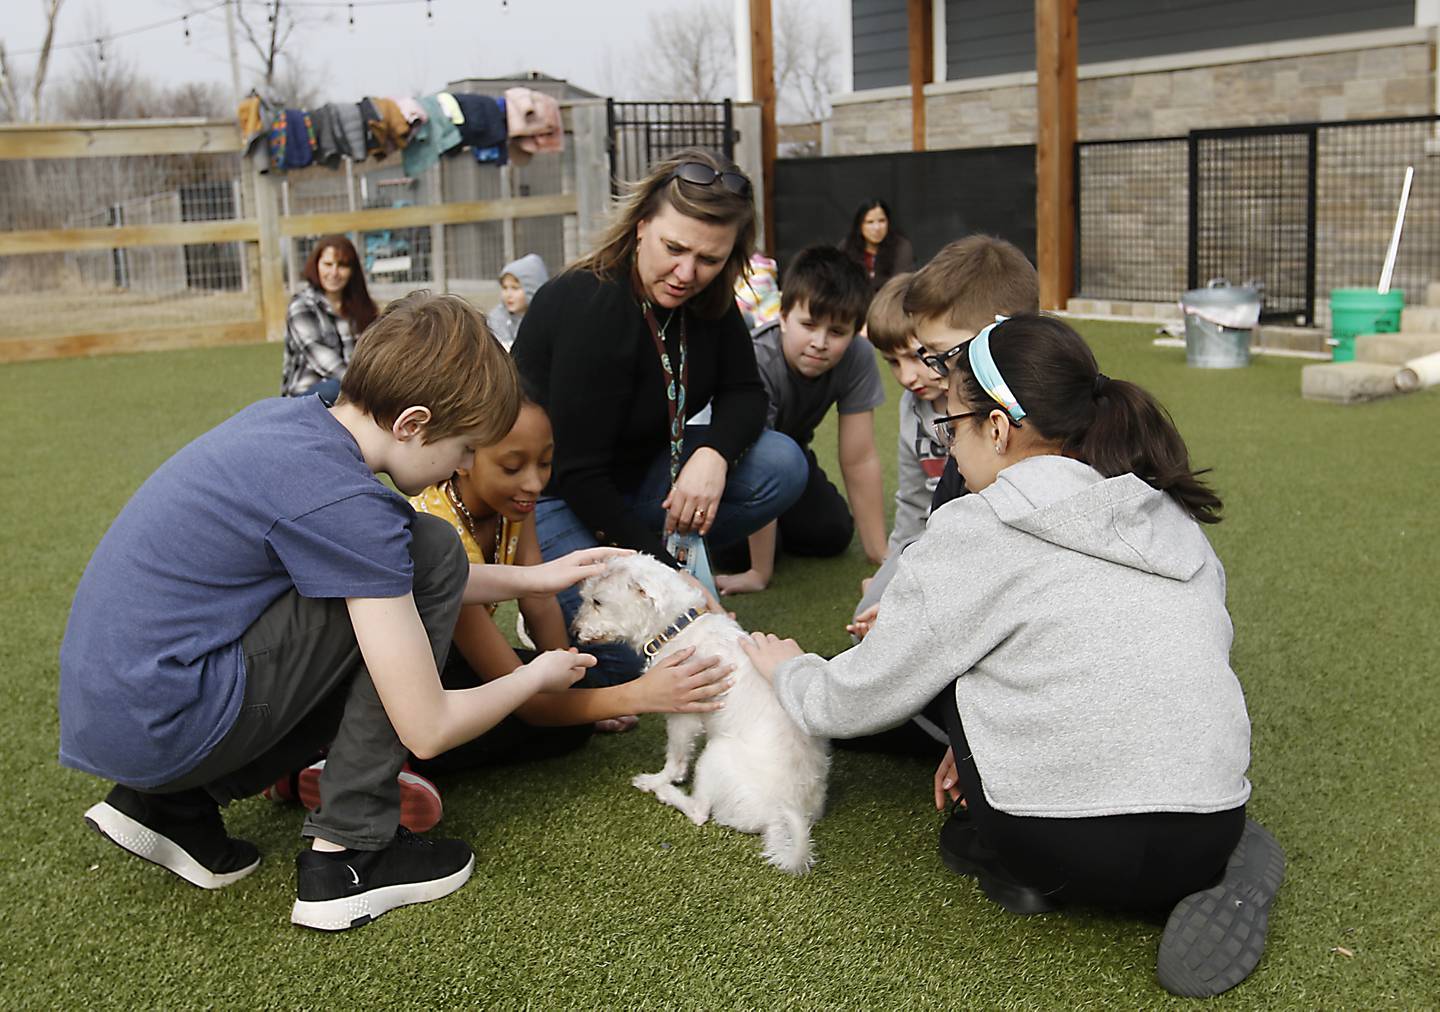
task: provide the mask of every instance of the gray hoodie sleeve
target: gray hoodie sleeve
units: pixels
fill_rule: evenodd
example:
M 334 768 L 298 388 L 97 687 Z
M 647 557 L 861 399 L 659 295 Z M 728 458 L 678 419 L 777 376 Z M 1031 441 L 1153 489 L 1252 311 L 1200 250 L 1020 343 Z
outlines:
M 968 573 L 965 585 L 957 586 L 945 579 L 949 568 L 935 549 L 943 548 L 926 535 L 908 549 L 900 559 L 895 576 L 882 597 L 877 622 L 861 643 L 828 661 L 811 653 L 784 663 L 775 672 L 775 686 L 783 708 L 807 734 L 825 737 L 850 738 L 894 727 L 915 714 L 990 651 L 1006 635 L 998 617 L 984 605 L 988 599 L 984 573 Z M 947 631 L 937 632 L 935 592 L 947 590 L 940 614 Z
M 919 535 L 924 529 L 932 495 L 925 473 L 915 447 L 915 425 L 912 406 L 913 396 L 907 391 L 899 400 L 900 421 L 897 442 L 897 483 L 894 520 L 886 554 L 895 553 Z

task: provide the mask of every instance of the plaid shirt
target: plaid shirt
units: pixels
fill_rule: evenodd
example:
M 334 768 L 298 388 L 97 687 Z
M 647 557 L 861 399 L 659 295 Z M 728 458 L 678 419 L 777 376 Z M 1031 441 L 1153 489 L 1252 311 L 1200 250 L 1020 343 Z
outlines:
M 282 396 L 297 396 L 305 394 L 317 383 L 326 378 L 341 378 L 353 354 L 354 338 L 348 321 L 337 315 L 321 292 L 307 284 L 290 302 L 287 312 L 281 390 Z

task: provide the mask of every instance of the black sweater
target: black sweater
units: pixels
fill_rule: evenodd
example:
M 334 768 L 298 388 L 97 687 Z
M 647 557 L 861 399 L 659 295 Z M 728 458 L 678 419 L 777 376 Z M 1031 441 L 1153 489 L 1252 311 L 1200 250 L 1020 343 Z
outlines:
M 555 438 L 554 470 L 546 494 L 562 498 L 600 542 L 643 550 L 669 562 L 660 530 L 652 530 L 627 511 L 623 495 L 636 489 L 657 455 L 668 454 L 670 425 L 663 369 L 639 303 L 628 281 L 604 280 L 587 271 L 569 270 L 541 287 L 528 307 L 512 350 L 516 365 L 550 414 Z M 722 317 L 710 321 L 683 307 L 688 344 L 687 419 L 713 400 L 712 423 L 700 445 L 714 448 L 733 466 L 758 437 L 766 422 L 767 398 L 756 367 L 753 346 L 738 309 L 732 304 Z M 677 369 L 680 321 L 667 325 L 667 352 Z M 666 310 L 656 309 L 658 320 L 666 322 Z

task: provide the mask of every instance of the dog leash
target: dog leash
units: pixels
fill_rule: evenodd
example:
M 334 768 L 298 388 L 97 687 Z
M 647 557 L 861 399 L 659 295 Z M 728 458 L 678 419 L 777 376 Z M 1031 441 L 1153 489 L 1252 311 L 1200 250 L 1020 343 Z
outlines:
M 653 659 L 662 647 L 697 619 L 705 612 L 692 606 L 674 622 L 644 644 L 642 651 L 647 659 Z

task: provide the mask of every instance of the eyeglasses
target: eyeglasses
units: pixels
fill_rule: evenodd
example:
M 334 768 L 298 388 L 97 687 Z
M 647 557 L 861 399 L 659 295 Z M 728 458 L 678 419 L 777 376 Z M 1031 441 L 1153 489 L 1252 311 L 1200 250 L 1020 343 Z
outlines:
M 933 371 L 942 378 L 949 376 L 950 372 L 949 362 L 967 348 L 968 340 L 942 353 L 934 353 L 923 350 L 919 352 L 920 359 Z
M 952 446 L 955 438 L 955 422 L 974 416 L 988 415 L 996 407 L 990 407 L 983 409 L 964 412 L 938 417 L 931 422 L 931 429 L 936 442 L 947 449 Z M 1022 427 L 1020 422 L 1011 419 L 1010 425 L 1015 428 Z
M 752 192 L 752 182 L 742 173 L 734 171 L 720 171 L 702 162 L 683 162 L 671 173 L 669 180 L 678 179 L 701 186 L 711 186 L 718 180 L 727 191 L 738 196 L 749 198 Z

